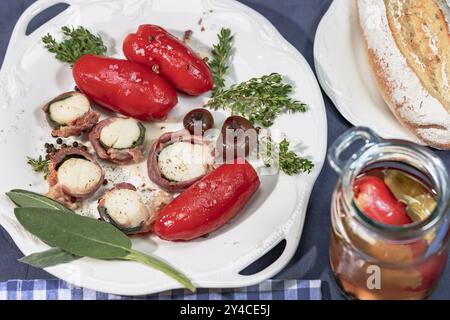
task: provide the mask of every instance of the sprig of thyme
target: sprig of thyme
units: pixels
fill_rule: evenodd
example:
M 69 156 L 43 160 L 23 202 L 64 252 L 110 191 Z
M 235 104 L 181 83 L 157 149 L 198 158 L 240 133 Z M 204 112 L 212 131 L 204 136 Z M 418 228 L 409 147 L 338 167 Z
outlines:
M 48 169 L 49 162 L 50 161 L 42 158 L 44 157 L 40 156 L 36 159 L 34 159 L 30 157 L 27 157 L 28 160 L 27 163 L 28 164 L 32 167 L 33 171 L 37 172 L 41 172 L 44 173 L 45 178 L 46 178 L 49 172 L 49 167 Z
M 212 55 L 212 60 L 208 63 L 211 69 L 213 77 L 214 82 L 214 86 L 212 94 L 213 97 L 222 92 L 225 86 L 225 81 L 224 77 L 229 67 L 229 59 L 231 55 L 232 50 L 232 46 L 233 36 L 230 29 L 226 28 L 222 28 L 218 36 L 219 42 L 213 46 L 211 53 Z
M 270 136 L 264 140 L 264 164 L 269 167 L 275 165 L 283 172 L 288 175 L 295 175 L 299 174 L 303 172 L 310 173 L 314 166 L 313 162 L 305 158 L 299 156 L 293 151 L 289 149 L 290 143 L 285 137 L 280 143 L 274 143 Z
M 306 112 L 306 104 L 294 100 L 289 97 L 292 91 L 292 85 L 284 83 L 281 75 L 277 73 L 273 73 L 259 78 L 253 78 L 247 81 L 232 86 L 228 89 L 219 93 L 207 102 L 206 106 L 214 110 L 223 109 L 229 109 L 234 114 L 239 114 L 247 118 L 253 123 L 259 124 L 265 127 L 271 127 L 276 119 L 283 111 L 294 112 Z
M 66 26 L 62 26 L 61 30 L 64 36 L 63 42 L 58 43 L 52 35 L 48 34 L 41 39 L 44 45 L 51 53 L 55 53 L 56 58 L 61 61 L 69 63 L 72 66 L 83 54 L 105 55 L 107 50 L 100 36 L 92 34 L 90 31 L 81 26 L 75 28 Z

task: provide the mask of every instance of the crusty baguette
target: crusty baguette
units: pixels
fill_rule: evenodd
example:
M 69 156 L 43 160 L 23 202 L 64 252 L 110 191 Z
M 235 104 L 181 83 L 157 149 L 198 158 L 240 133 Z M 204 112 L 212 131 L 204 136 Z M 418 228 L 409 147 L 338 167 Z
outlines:
M 366 45 L 369 61 L 372 67 L 378 87 L 387 104 L 400 122 L 426 144 L 441 149 L 450 149 L 450 58 L 449 9 L 445 0 L 356 0 L 358 4 L 359 19 Z

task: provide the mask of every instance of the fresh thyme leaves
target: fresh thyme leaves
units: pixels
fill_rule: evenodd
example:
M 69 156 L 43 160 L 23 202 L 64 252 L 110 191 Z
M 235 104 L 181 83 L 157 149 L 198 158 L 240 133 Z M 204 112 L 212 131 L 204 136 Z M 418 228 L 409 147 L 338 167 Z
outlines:
M 272 126 L 276 117 L 285 111 L 292 112 L 306 112 L 306 104 L 293 100 L 289 96 L 292 91 L 292 85 L 283 83 L 281 74 L 274 73 L 263 76 L 259 78 L 253 78 L 247 81 L 232 86 L 227 90 L 220 92 L 209 100 L 206 106 L 214 110 L 222 109 L 230 109 L 233 114 L 239 114 L 249 119 L 252 123 L 256 123 L 266 127 Z
M 222 28 L 218 36 L 219 42 L 213 46 L 211 53 L 212 53 L 212 60 L 208 63 L 211 69 L 213 75 L 214 85 L 212 95 L 213 97 L 222 92 L 225 86 L 225 81 L 224 77 L 229 67 L 229 59 L 231 55 L 232 50 L 232 46 L 233 36 L 230 29 L 226 28 Z
M 293 150 L 289 150 L 290 142 L 285 138 L 280 142 L 278 144 L 273 142 L 272 138 L 270 136 L 264 140 L 264 162 L 266 166 L 272 166 L 272 164 L 277 165 L 279 169 L 288 175 L 296 175 L 305 172 L 310 173 L 314 166 L 314 164 L 309 160 L 305 158 L 299 157 Z
M 284 112 L 305 112 L 307 108 L 306 104 L 289 98 L 293 88 L 290 84 L 283 82 L 282 76 L 276 72 L 257 78 L 253 78 L 245 82 L 233 85 L 229 89 L 225 89 L 225 81 L 224 77 L 229 67 L 229 60 L 232 50 L 233 37 L 229 28 L 222 28 L 218 36 L 218 43 L 212 48 L 212 59 L 209 63 L 213 76 L 214 82 L 212 97 L 205 106 L 213 110 L 228 109 L 234 115 L 238 114 L 246 118 L 251 122 L 266 127 L 271 127 L 278 116 Z M 303 172 L 310 172 L 314 166 L 311 161 L 300 157 L 294 152 L 289 149 L 289 142 L 285 139 L 277 144 L 273 142 L 270 135 L 265 142 L 264 163 L 269 166 L 274 164 L 287 175 L 294 175 Z
M 59 43 L 49 34 L 41 38 L 44 44 L 44 45 L 51 53 L 55 53 L 56 58 L 61 61 L 69 63 L 72 66 L 82 55 L 86 54 L 105 55 L 107 50 L 100 36 L 97 36 L 93 34 L 88 30 L 81 26 L 76 28 L 65 26 L 61 28 L 64 37 L 63 41 Z
M 295 175 L 304 172 L 310 173 L 314 166 L 314 165 L 310 160 L 300 157 L 294 152 L 289 149 L 289 142 L 284 138 L 279 144 L 278 148 L 279 150 L 279 166 L 281 170 L 285 173 L 289 175 Z
M 50 161 L 42 158 L 44 157 L 40 156 L 36 159 L 34 159 L 30 157 L 27 157 L 28 160 L 27 163 L 28 164 L 32 167 L 33 171 L 38 172 L 40 172 L 44 173 L 45 177 L 46 178 L 49 172 L 48 166 L 49 162 Z

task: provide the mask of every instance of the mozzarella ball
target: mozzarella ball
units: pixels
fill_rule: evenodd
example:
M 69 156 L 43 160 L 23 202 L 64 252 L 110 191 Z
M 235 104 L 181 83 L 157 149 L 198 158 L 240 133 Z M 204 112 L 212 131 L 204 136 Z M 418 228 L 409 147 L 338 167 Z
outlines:
M 135 142 L 140 138 L 141 131 L 137 120 L 131 119 L 116 118 L 112 123 L 105 127 L 101 130 L 100 139 L 101 142 L 108 147 L 116 149 L 123 149 L 132 147 Z
M 214 162 L 214 157 L 209 147 L 202 144 L 193 144 L 189 142 L 176 142 L 162 149 L 158 157 L 158 164 L 161 174 L 166 178 L 170 180 L 179 182 L 183 181 L 187 181 L 208 173 Z
M 66 125 L 77 119 L 81 117 L 86 113 L 90 111 L 90 103 L 87 97 L 80 93 L 73 93 L 70 97 L 54 102 L 49 105 L 49 110 L 50 118 L 57 123 L 62 125 Z
M 74 158 L 70 158 L 63 163 L 59 168 L 57 172 L 58 182 L 74 194 L 87 194 L 93 191 L 102 178 L 102 171 L 99 166 L 92 162 L 84 159 Z
M 136 191 L 127 189 L 113 189 L 106 194 L 104 198 L 104 206 L 109 216 L 119 228 L 132 228 L 137 227 L 146 222 L 150 218 L 150 214 L 145 204 L 140 196 Z

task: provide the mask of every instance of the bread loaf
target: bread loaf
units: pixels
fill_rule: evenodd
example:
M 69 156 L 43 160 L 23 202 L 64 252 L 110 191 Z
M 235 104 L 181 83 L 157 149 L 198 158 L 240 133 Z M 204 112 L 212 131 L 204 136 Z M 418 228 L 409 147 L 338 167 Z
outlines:
M 450 36 L 449 32 L 450 10 L 447 0 L 356 0 L 358 4 L 359 19 L 363 35 L 366 41 L 367 54 L 374 73 L 377 84 L 384 99 L 399 121 L 422 141 L 431 146 L 442 149 L 450 149 Z

